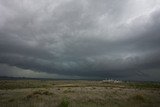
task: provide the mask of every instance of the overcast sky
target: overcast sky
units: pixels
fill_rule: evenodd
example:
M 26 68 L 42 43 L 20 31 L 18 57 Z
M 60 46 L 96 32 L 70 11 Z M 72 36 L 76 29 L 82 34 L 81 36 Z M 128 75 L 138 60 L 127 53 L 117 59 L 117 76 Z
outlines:
M 160 0 L 0 0 L 0 76 L 32 77 L 51 78 L 81 79 L 85 78 L 92 79 L 101 79 L 108 78 L 128 80 L 137 80 L 160 81 Z

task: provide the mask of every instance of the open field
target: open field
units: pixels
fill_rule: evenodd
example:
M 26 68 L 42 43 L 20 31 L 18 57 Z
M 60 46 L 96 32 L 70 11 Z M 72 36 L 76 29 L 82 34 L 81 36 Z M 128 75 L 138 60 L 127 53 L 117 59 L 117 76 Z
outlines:
M 67 80 L 12 80 L 0 80 L 0 107 L 160 107 L 160 83 L 136 83 L 130 82 L 114 83 L 98 81 Z

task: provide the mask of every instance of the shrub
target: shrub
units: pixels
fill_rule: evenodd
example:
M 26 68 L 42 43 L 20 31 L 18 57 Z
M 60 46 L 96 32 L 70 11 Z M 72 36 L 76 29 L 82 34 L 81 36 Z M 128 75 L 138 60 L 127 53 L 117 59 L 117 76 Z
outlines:
M 69 103 L 68 99 L 64 98 L 66 99 L 63 99 L 59 106 L 60 107 L 68 107 L 69 105 Z
M 9 103 L 10 102 L 16 101 L 13 99 L 9 99 Z
M 33 97 L 37 97 L 41 95 L 50 95 L 54 94 L 46 90 L 37 90 L 39 91 L 34 91 L 34 92 L 28 95 L 27 96 L 28 100 L 29 99 Z
M 132 99 L 135 101 L 143 101 L 141 102 L 145 101 L 145 100 L 144 96 L 140 94 L 135 94 L 137 95 L 132 96 Z

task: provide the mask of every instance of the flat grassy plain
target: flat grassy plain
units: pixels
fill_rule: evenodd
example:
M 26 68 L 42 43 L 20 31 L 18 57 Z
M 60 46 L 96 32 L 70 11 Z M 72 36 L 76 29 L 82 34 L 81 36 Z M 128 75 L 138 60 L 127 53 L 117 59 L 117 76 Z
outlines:
M 99 81 L 74 80 L 0 80 L 0 107 L 160 107 L 160 83 L 143 82 L 127 82 L 115 83 Z

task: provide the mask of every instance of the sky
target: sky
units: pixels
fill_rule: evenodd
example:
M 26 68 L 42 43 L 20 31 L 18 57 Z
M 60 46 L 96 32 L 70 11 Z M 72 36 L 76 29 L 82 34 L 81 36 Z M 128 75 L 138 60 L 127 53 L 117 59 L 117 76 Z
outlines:
M 124 80 L 151 81 L 160 81 L 160 0 L 0 0 L 0 76 L 25 77 L 63 79 L 103 79 L 108 78 Z

